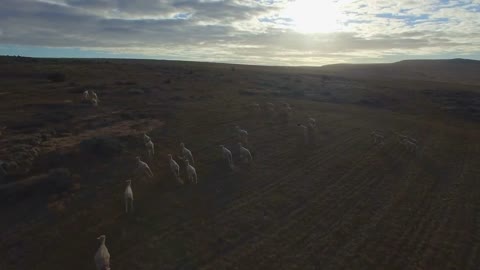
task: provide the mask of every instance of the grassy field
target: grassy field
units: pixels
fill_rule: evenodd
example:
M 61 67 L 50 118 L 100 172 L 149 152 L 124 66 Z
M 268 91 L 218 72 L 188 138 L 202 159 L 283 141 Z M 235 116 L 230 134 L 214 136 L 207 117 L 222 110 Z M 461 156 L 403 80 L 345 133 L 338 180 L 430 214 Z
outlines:
M 422 77 L 409 77 L 408 69 L 394 78 L 369 74 L 363 76 L 341 68 L 269 67 L 165 61 L 0 58 L 0 127 L 5 126 L 0 139 L 0 160 L 17 162 L 0 181 L 0 269 L 95 269 L 93 258 L 98 246 L 97 236 L 106 234 L 113 269 L 477 269 L 480 263 L 480 90 L 473 78 L 455 80 L 424 68 Z M 179 155 L 179 142 L 184 142 L 194 155 L 199 184 L 179 185 L 169 171 L 167 154 Z M 249 147 L 254 155 L 254 165 L 239 165 L 233 173 L 224 167 L 218 145 L 224 144 L 238 157 L 234 128 L 237 124 L 249 131 Z M 156 146 L 155 158 L 149 162 L 155 175 L 151 184 L 134 176 L 135 156 L 145 156 L 142 135 L 147 131 Z M 289 123 L 269 122 L 265 115 L 247 108 L 253 102 L 290 103 L 294 110 Z M 306 122 L 307 114 L 316 117 L 318 127 L 315 146 L 302 146 L 302 131 L 295 125 Z M 123 195 L 125 179 L 133 178 L 135 212 L 124 214 Z M 419 140 L 418 152 L 411 152 L 399 143 L 394 131 L 408 134 Z M 81 103 L 82 91 L 95 88 L 100 100 L 98 108 Z M 375 145 L 369 133 L 378 129 L 386 136 L 385 145 Z M 53 177 L 52 169 L 67 170 L 68 177 Z M 25 157 L 33 147 L 40 153 L 30 160 Z

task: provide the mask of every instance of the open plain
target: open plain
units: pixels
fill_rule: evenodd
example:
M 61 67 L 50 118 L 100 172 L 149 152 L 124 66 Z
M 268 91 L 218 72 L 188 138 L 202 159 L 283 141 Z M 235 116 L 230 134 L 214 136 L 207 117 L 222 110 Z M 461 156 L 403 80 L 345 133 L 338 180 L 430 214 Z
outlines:
M 98 247 L 97 237 L 105 233 L 113 270 L 132 269 L 478 269 L 480 262 L 480 76 L 480 62 L 467 60 L 410 61 L 381 65 L 339 65 L 320 67 L 273 67 L 164 61 L 97 59 L 40 59 L 3 56 L 0 60 L 0 140 L 0 155 L 5 173 L 0 181 L 0 269 L 50 270 L 55 269 L 83 270 L 95 268 L 93 257 Z M 179 184 L 171 174 L 167 155 L 179 156 L 179 142 L 184 142 L 194 155 L 199 184 Z M 154 175 L 151 184 L 135 175 L 135 155 L 146 160 L 143 133 L 148 133 L 155 145 L 155 157 L 148 161 Z M 247 130 L 250 150 L 254 160 L 251 166 L 239 163 L 235 124 Z M 266 116 L 264 108 L 268 101 L 278 108 L 286 101 L 292 106 L 292 113 L 287 123 Z M 314 145 L 304 146 L 298 123 L 305 123 L 308 116 L 316 118 L 317 127 Z M 123 196 L 126 179 L 131 179 L 135 200 L 135 211 L 125 215 Z M 223 162 L 219 144 L 232 150 L 236 167 L 232 173 Z M 84 89 L 95 89 L 100 100 L 97 107 L 81 102 Z M 412 151 L 399 142 L 397 132 L 417 139 L 418 148 Z M 374 129 L 386 136 L 383 144 L 375 144 L 370 135 Z M 260 103 L 261 112 L 248 107 L 253 103 Z M 186 179 L 183 163 L 179 163 L 181 178 Z

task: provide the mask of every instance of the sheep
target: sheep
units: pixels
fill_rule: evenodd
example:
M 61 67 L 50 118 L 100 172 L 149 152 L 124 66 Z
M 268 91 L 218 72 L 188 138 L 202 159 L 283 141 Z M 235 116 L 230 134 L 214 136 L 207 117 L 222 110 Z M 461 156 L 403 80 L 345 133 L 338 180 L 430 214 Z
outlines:
M 301 127 L 303 130 L 304 140 L 304 144 L 307 145 L 308 145 L 310 141 L 309 138 L 310 140 L 309 132 L 309 128 L 306 126 L 302 124 L 297 124 L 297 126 Z
M 154 143 L 150 140 L 149 142 L 145 143 L 145 144 L 147 151 L 147 155 L 151 160 L 154 156 Z
M 374 141 L 374 144 L 377 144 L 377 142 L 381 144 L 382 145 L 384 145 L 385 136 L 380 133 L 376 131 L 372 131 L 370 134 L 372 137 Z
M 405 146 L 407 150 L 412 151 L 416 151 L 418 147 L 417 143 L 408 139 L 409 138 L 403 138 L 405 139 L 401 139 L 400 143 L 404 145 Z
M 124 193 L 125 205 L 125 209 L 126 213 L 128 213 L 129 203 L 130 205 L 130 210 L 133 211 L 133 200 L 134 200 L 133 196 L 133 192 L 131 186 L 131 181 L 129 178 L 127 181 L 126 179 L 127 186 Z
M 195 168 L 191 165 L 190 166 L 189 161 L 188 159 L 184 159 L 186 166 L 187 175 L 187 179 L 192 183 L 195 182 L 195 184 L 198 184 L 198 180 Z
M 99 100 L 97 94 L 92 90 L 90 90 L 91 94 L 89 95 L 89 99 L 92 105 L 94 106 L 98 106 Z M 85 96 L 85 91 L 84 94 Z
M 150 168 L 146 162 L 141 161 L 140 157 L 137 156 L 136 158 L 137 162 L 137 170 L 138 170 L 143 174 L 149 177 L 149 178 L 153 177 L 153 174 Z
M 151 139 L 145 132 L 143 137 L 144 141 L 145 144 L 149 142 L 150 140 L 151 142 Z
M 312 116 L 308 114 L 307 123 L 307 125 L 312 126 L 310 127 L 315 128 L 316 126 L 316 119 L 312 117 Z
M 110 270 L 110 254 L 105 244 L 106 236 L 102 235 L 97 238 L 97 239 L 101 241 L 100 247 L 98 249 L 94 257 L 94 259 L 96 266 L 97 270 Z
M 412 137 L 411 136 L 407 136 L 408 140 L 415 143 L 416 144 L 418 144 L 418 141 Z
M 242 143 L 239 142 L 238 144 L 240 152 L 240 159 L 244 162 L 251 163 L 253 160 L 252 156 L 250 152 L 247 148 L 243 147 Z
M 274 121 L 275 115 L 275 107 L 273 103 L 267 102 L 269 103 L 266 103 L 264 108 L 265 112 L 264 114 L 265 120 L 265 124 L 271 126 L 272 126 Z
M 280 105 L 278 106 L 281 106 L 280 109 L 281 110 L 287 113 L 291 113 L 292 111 L 292 109 L 289 103 L 285 102 L 284 102 Z
M 183 159 L 187 159 L 188 161 L 192 163 L 192 165 L 195 165 L 193 156 L 190 150 L 186 148 L 184 142 L 180 143 L 181 151 Z
M 248 133 L 247 131 L 242 129 L 237 125 L 236 124 L 235 129 L 236 129 L 239 140 L 246 145 L 248 144 Z
M 222 152 L 223 156 L 229 167 L 229 168 L 233 170 L 234 168 L 233 160 L 231 151 L 223 145 L 218 146 L 222 149 Z
M 250 104 L 246 107 L 249 109 L 251 109 L 255 112 L 261 111 L 260 110 L 260 105 L 257 103 L 254 103 Z
M 171 154 L 168 154 L 169 160 L 169 164 L 170 168 L 176 179 L 176 180 L 180 182 L 180 168 L 177 162 L 173 159 Z
M 90 96 L 88 90 L 85 90 L 83 93 L 83 97 L 84 101 L 86 101 L 90 100 Z
M 273 103 L 269 102 L 268 101 L 265 105 L 265 109 L 268 115 L 273 115 L 275 111 L 275 105 Z
M 93 99 L 97 101 L 99 100 L 97 95 L 95 91 L 91 90 L 92 99 Z
M 266 104 L 266 111 L 270 114 L 274 114 L 275 110 L 275 105 L 273 103 L 269 102 L 267 103 Z
M 415 143 L 418 144 L 418 141 L 410 136 L 398 133 L 399 132 L 395 132 L 395 133 L 399 138 L 401 140 L 405 140 L 405 139 Z
M 285 102 L 286 103 L 283 103 L 278 115 L 280 119 L 284 124 L 288 124 L 289 118 L 292 110 L 289 104 Z

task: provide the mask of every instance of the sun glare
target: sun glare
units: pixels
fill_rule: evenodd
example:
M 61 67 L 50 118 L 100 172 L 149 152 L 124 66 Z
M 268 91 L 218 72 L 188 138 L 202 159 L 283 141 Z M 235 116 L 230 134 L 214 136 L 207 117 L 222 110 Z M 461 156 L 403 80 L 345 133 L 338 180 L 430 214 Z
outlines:
M 297 0 L 288 3 L 282 14 L 283 17 L 289 18 L 292 22 L 292 28 L 296 31 L 304 33 L 324 33 L 333 32 L 340 29 L 341 24 L 340 23 L 341 15 L 340 8 L 334 0 Z

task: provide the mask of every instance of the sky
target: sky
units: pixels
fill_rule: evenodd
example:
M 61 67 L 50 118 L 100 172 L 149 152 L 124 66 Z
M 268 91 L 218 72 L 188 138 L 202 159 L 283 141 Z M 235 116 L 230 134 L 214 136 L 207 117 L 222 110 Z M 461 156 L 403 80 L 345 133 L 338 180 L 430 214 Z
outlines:
M 336 63 L 366 63 L 393 62 L 406 59 L 433 59 L 466 58 L 480 60 L 480 0 L 362 0 L 136 0 L 0 0 L 0 55 L 15 55 L 39 57 L 136 58 L 199 61 L 264 65 L 300 65 L 315 66 Z

